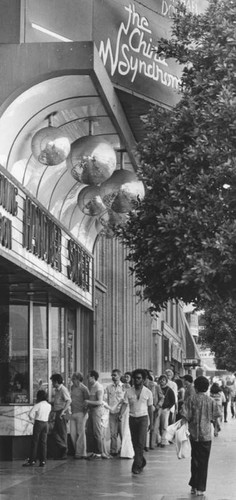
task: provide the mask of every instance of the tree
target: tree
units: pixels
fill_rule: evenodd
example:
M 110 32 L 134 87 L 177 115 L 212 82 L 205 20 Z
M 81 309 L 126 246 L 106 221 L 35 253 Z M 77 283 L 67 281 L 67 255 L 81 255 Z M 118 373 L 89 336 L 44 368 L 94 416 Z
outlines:
M 171 299 L 203 305 L 205 301 L 236 296 L 236 66 L 236 0 L 211 0 L 206 11 L 200 15 L 189 14 L 181 4 L 174 19 L 171 40 L 160 40 L 158 52 L 174 58 L 183 66 L 180 101 L 171 111 L 154 107 L 146 119 L 146 137 L 139 147 L 140 161 L 139 176 L 146 186 L 146 194 L 144 200 L 138 203 L 127 224 L 116 231 L 129 249 L 129 259 L 132 263 L 131 268 L 136 277 L 136 283 L 144 288 L 144 296 L 152 302 L 157 310 Z
M 200 342 L 204 347 L 209 346 L 211 350 L 215 355 L 216 368 L 221 369 L 225 369 L 232 372 L 236 371 L 236 305 L 234 301 L 230 300 L 219 308 L 219 304 L 209 304 L 204 314 L 204 327 L 200 334 Z

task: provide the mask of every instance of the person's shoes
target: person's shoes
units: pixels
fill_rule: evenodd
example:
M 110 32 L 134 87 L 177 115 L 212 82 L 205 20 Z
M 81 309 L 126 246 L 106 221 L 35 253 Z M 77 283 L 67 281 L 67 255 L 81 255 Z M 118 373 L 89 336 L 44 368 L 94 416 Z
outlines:
M 44 467 L 46 464 L 46 462 L 42 461 L 41 463 L 40 461 L 39 467 Z
M 87 460 L 91 460 L 95 459 L 95 460 L 103 458 L 102 457 L 102 456 L 101 454 L 91 453 L 91 454 L 87 456 Z
M 113 457 L 112 456 L 108 454 L 102 453 L 101 457 L 103 458 L 101 459 L 112 459 Z
M 226 423 L 229 421 L 225 420 L 223 421 Z
M 113 457 L 115 457 L 119 455 L 119 453 L 117 452 L 112 452 L 109 454 Z
M 144 447 L 144 451 L 148 452 L 149 450 L 149 448 L 148 447 Z
M 144 468 L 146 465 L 146 460 L 143 456 L 142 464 L 142 468 Z
M 29 459 L 27 459 L 25 463 L 21 465 L 24 467 L 30 467 L 36 465 L 36 461 L 32 461 Z
M 132 468 L 132 473 L 137 475 L 141 473 L 141 469 L 135 468 L 136 467 Z
M 153 450 L 156 449 L 152 446 L 151 445 L 149 449 L 151 450 Z
M 214 436 L 217 437 L 218 435 L 218 431 L 214 431 Z
M 160 447 L 163 448 L 165 447 L 165 444 L 160 444 Z
M 196 496 L 204 496 L 205 494 L 205 492 L 200 490 L 197 490 L 196 492 Z
M 197 492 L 196 488 L 191 488 L 191 493 L 192 495 L 196 495 Z

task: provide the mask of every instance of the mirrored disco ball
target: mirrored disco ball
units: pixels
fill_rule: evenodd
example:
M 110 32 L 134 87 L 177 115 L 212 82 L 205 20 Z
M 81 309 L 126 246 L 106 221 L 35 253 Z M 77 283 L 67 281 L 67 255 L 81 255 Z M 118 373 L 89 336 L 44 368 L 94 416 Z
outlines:
M 143 181 L 139 181 L 135 173 L 124 169 L 122 169 L 114 172 L 110 178 L 103 183 L 100 187 L 102 200 L 107 207 L 118 213 L 126 213 L 132 210 L 135 201 L 143 199 L 145 193 Z
M 90 135 L 88 136 L 82 137 L 75 141 L 71 146 L 71 151 L 67 161 L 67 167 L 73 177 L 79 182 L 90 185 L 97 185 L 103 182 L 110 177 L 116 168 L 116 153 L 113 147 L 104 138 Z
M 100 188 L 97 186 L 85 186 L 79 193 L 77 198 L 77 202 L 79 207 L 82 212 L 86 214 L 91 216 L 95 216 L 100 214 L 106 210 L 106 207 L 101 198 L 100 193 Z
M 42 164 L 50 166 L 57 165 L 63 162 L 69 155 L 71 146 L 68 138 L 64 134 L 61 130 L 55 127 L 49 126 L 42 129 L 35 133 L 32 139 L 31 144 L 31 148 L 34 158 Z

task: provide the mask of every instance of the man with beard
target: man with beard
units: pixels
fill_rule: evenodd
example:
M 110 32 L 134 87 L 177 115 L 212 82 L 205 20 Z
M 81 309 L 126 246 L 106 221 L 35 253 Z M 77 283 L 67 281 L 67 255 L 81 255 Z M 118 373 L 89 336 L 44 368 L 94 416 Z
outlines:
M 151 391 L 143 385 L 146 378 L 146 371 L 142 369 L 136 369 L 132 374 L 132 378 L 134 382 L 133 386 L 127 389 L 121 411 L 121 415 L 129 404 L 129 423 L 132 442 L 134 450 L 134 459 L 132 469 L 133 474 L 140 474 L 145 466 L 147 464 L 143 454 L 146 443 L 146 439 L 148 428 L 148 416 L 149 418 L 149 429 L 151 433 L 153 430 L 153 397 Z

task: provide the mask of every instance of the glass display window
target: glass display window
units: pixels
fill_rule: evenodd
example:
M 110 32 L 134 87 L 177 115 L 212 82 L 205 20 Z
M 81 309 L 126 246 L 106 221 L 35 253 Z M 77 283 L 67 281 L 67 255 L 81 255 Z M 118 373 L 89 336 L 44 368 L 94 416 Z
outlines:
M 0 305 L 0 336 L 1 340 L 0 361 L 0 377 L 1 381 L 0 388 L 0 404 L 22 404 L 29 403 L 29 312 L 28 305 L 16 305 Z

